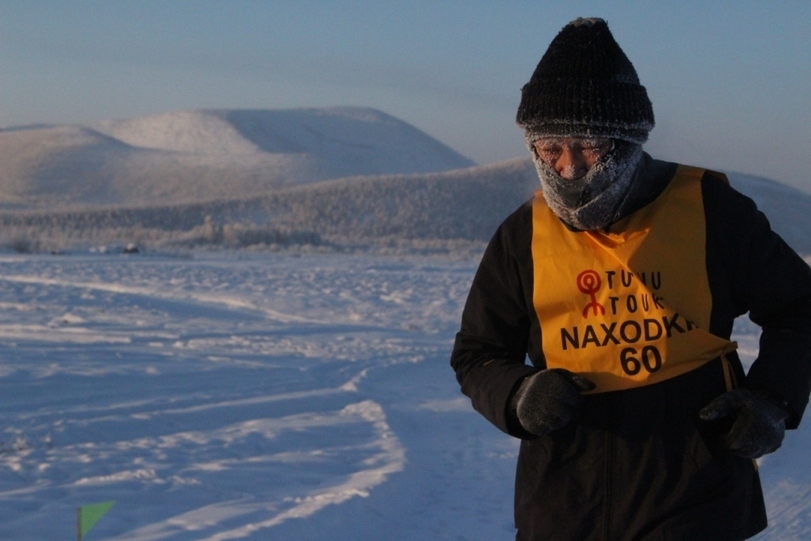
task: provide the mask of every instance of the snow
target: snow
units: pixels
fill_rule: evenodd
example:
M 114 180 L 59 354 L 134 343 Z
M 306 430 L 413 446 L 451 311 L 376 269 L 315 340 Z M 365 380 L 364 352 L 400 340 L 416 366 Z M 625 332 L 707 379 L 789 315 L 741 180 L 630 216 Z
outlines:
M 375 109 L 359 107 L 244 110 L 227 109 L 178 111 L 130 119 L 108 120 L 85 126 L 35 126 L 0 129 L 0 199 L 4 208 L 48 208 L 89 205 L 153 205 L 255 195 L 269 190 L 326 180 L 361 175 L 402 174 L 437 172 L 472 166 L 473 162 L 434 138 L 407 123 Z
M 193 111 L 178 111 L 161 115 L 142 117 L 126 120 L 111 120 L 103 121 L 93 126 L 98 131 L 134 147 L 180 152 L 223 155 L 235 155 L 251 154 L 260 150 L 239 133 L 232 124 L 226 121 L 221 115 L 209 114 Z
M 68 539 L 74 535 L 77 506 L 115 499 L 116 504 L 88 535 L 87 539 L 168 540 L 283 539 L 377 540 L 512 539 L 512 478 L 518 442 L 498 431 L 477 414 L 459 391 L 447 359 L 477 261 L 405 256 L 250 254 L 223 251 L 178 257 L 168 254 L 0 255 L 0 535 L 0 539 Z M 772 526 L 759 539 L 803 539 L 811 535 L 811 478 L 804 460 L 811 439 L 806 425 L 789 433 L 782 449 L 760 461 Z M 750 362 L 757 350 L 757 328 L 742 320 L 735 335 Z
M 2 244 L 65 255 L 0 254 L 0 539 L 33 540 L 72 538 L 77 506 L 113 500 L 117 503 L 89 534 L 87 539 L 168 540 L 216 539 L 447 540 L 512 539 L 512 488 L 518 442 L 489 425 L 460 393 L 447 360 L 481 249 L 499 222 L 539 186 L 528 157 L 473 168 L 470 161 L 409 125 L 374 109 L 345 107 L 328 109 L 183 111 L 87 126 L 37 126 L 0 130 L 0 208 L 42 210 L 41 215 L 4 216 Z M 805 425 L 789 434 L 782 450 L 760 461 L 772 526 L 758 540 L 811 538 L 811 475 L 803 465 L 810 437 Z M 731 173 L 732 184 L 754 198 L 786 240 L 801 253 L 810 253 L 811 196 L 764 179 Z M 748 362 L 758 354 L 757 327 L 741 319 L 734 336 Z M 124 254 L 124 249 L 88 249 L 88 242 L 138 242 L 139 254 Z M 255 247 L 248 251 L 194 251 L 198 246 Z

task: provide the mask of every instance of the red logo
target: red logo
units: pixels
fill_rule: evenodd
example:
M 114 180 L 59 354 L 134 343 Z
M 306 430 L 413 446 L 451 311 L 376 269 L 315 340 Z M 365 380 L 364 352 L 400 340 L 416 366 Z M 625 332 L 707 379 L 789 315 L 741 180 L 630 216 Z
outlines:
M 584 307 L 583 317 L 587 319 L 589 310 L 592 309 L 595 315 L 604 315 L 606 311 L 604 306 L 597 302 L 595 294 L 600 290 L 602 283 L 599 274 L 593 270 L 587 270 L 580 273 L 577 278 L 577 287 L 581 292 L 590 296 L 591 302 Z

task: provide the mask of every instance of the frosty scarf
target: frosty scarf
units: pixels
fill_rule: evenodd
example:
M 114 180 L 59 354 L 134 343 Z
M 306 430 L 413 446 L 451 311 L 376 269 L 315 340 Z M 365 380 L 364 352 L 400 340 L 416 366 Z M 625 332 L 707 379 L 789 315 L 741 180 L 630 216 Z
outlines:
M 564 223 L 577 230 L 584 231 L 605 228 L 620 218 L 620 211 L 630 192 L 638 166 L 642 159 L 643 153 L 641 145 L 616 140 L 615 148 L 598 161 L 585 176 L 575 180 L 568 180 L 560 176 L 554 168 L 541 161 L 535 153 L 530 141 L 528 141 L 542 186 L 544 196 L 550 208 Z

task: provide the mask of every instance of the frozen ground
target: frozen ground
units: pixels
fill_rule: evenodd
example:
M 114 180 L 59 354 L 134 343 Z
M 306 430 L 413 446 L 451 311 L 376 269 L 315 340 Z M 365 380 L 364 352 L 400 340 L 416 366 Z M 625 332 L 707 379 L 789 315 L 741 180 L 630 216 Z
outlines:
M 512 538 L 511 495 L 517 443 L 486 423 L 460 394 L 447 361 L 475 263 L 405 257 L 250 255 L 223 252 L 185 257 L 135 255 L 0 256 L 0 540 L 75 539 L 75 510 L 78 505 L 115 500 L 115 505 L 86 539 L 168 540 L 495 540 Z M 811 535 L 811 476 L 806 459 L 810 441 L 808 425 L 789 435 L 782 450 L 761 462 L 772 526 L 760 539 L 804 539 Z M 751 358 L 758 344 L 752 326 L 743 325 L 735 332 L 745 356 Z

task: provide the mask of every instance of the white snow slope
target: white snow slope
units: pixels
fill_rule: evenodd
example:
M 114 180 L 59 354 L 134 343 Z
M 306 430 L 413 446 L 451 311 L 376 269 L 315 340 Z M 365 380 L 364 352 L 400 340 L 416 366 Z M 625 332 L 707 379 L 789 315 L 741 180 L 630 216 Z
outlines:
M 137 255 L 0 256 L 0 510 L 0 540 L 74 539 L 76 507 L 111 500 L 117 502 L 85 538 L 125 540 L 507 540 L 513 538 L 511 497 L 517 444 L 476 414 L 459 391 L 447 360 L 476 262 L 406 257 L 251 255 L 225 252 L 181 257 Z M 760 462 L 772 526 L 757 539 L 808 539 L 811 533 L 811 475 L 806 462 L 811 423 L 787 435 L 783 448 Z M 744 357 L 751 360 L 757 348 L 756 328 L 742 321 L 735 333 Z
M 28 126 L 0 129 L 0 200 L 5 208 L 29 208 L 97 204 L 163 204 L 256 194 L 280 187 L 349 176 L 435 172 L 470 166 L 473 162 L 409 124 L 375 109 L 354 107 L 275 110 L 213 110 L 179 111 L 126 120 L 112 120 L 86 126 Z
M 363 245 L 381 239 L 409 239 L 415 241 L 452 240 L 459 239 L 486 242 L 502 220 L 528 199 L 540 185 L 530 158 L 517 158 L 496 163 L 435 173 L 366 176 L 338 179 L 272 191 L 261 195 L 215 199 L 200 203 L 122 207 L 97 206 L 81 209 L 55 209 L 25 212 L 0 211 L 0 245 L 10 246 L 24 238 L 46 250 L 64 250 L 93 241 L 98 244 L 133 241 L 160 248 L 184 238 L 189 242 L 198 236 L 194 231 L 210 219 L 221 226 L 285 231 L 314 234 L 336 245 Z M 773 228 L 800 254 L 811 254 L 811 195 L 771 180 L 737 173 L 728 173 L 731 185 L 751 197 L 770 219 Z M 224 242 L 231 246 L 255 244 L 267 236 L 255 235 L 239 242 Z M 209 241 L 223 243 L 228 235 L 217 241 L 215 234 Z

